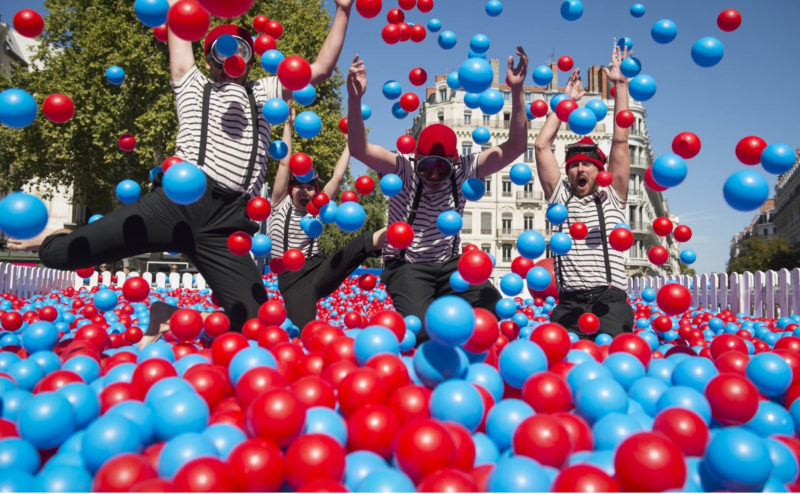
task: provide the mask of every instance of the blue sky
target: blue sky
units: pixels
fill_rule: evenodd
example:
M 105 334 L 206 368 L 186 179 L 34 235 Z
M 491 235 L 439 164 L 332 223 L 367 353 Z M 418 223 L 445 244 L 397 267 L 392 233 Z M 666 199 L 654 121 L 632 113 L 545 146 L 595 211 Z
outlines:
M 762 2 L 739 0 L 701 0 L 642 1 L 647 13 L 637 20 L 628 13 L 633 0 L 584 0 L 584 16 L 571 23 L 560 18 L 560 1 L 503 0 L 504 12 L 493 19 L 484 13 L 485 0 L 438 0 L 430 13 L 406 12 L 406 21 L 425 24 L 430 17 L 440 18 L 444 28 L 456 32 L 459 43 L 451 50 L 440 49 L 433 32 L 421 43 L 407 42 L 389 46 L 379 36 L 389 9 L 397 6 L 396 0 L 384 0 L 383 13 L 374 19 L 364 19 L 354 12 L 339 66 L 344 74 L 356 52 L 366 61 L 369 87 L 365 100 L 373 109 L 370 140 L 393 149 L 396 138 L 411 126 L 411 116 L 399 121 L 390 115 L 390 102 L 381 96 L 380 87 L 390 78 L 402 82 L 405 91 L 413 89 L 406 76 L 412 67 L 424 67 L 431 81 L 434 75 L 455 71 L 467 55 L 470 36 L 479 32 L 491 39 L 490 58 L 501 58 L 501 67 L 517 45 L 523 45 L 530 58 L 531 68 L 549 61 L 551 56 L 571 55 L 580 69 L 608 63 L 614 37 L 627 36 L 633 38 L 635 55 L 643 62 L 643 72 L 656 79 L 658 91 L 646 104 L 648 128 L 655 156 L 670 152 L 673 137 L 681 131 L 692 131 L 700 137 L 703 148 L 698 156 L 688 161 L 689 173 L 683 184 L 665 193 L 671 210 L 695 231 L 693 239 L 683 246 L 697 251 L 698 259 L 694 266 L 698 272 L 723 271 L 728 257 L 730 238 L 748 224 L 755 213 L 739 213 L 727 206 L 722 196 L 722 186 L 728 175 L 745 167 L 735 158 L 734 147 L 743 136 L 759 135 L 769 143 L 781 142 L 800 148 L 800 98 L 795 89 L 800 73 L 794 52 L 800 45 L 800 32 L 795 25 L 800 13 L 800 2 L 789 0 Z M 713 68 L 697 67 L 690 58 L 691 45 L 702 36 L 715 36 L 726 46 L 723 60 Z M 671 18 L 678 26 L 678 37 L 666 46 L 653 42 L 649 29 L 658 19 Z M 722 32 L 716 25 L 717 14 L 726 8 L 737 8 L 743 16 L 742 27 L 731 33 Z M 3 20 L 9 23 L 17 9 L 28 7 L 43 11 L 41 0 L 3 0 L 0 10 Z M 773 187 L 777 178 L 756 167 Z M 325 6 L 333 12 L 334 0 L 324 0 Z M 562 84 L 566 74 L 558 73 Z

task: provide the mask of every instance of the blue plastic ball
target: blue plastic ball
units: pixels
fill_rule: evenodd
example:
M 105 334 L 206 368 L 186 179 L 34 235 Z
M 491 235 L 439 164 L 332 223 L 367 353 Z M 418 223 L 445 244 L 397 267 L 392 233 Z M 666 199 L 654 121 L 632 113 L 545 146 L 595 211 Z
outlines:
M 245 348 L 237 352 L 230 361 L 228 365 L 228 376 L 230 381 L 235 387 L 242 375 L 249 370 L 256 368 L 267 367 L 277 369 L 277 362 L 270 351 L 259 346 L 252 346 L 254 347 Z
M 34 474 L 39 470 L 40 464 L 39 454 L 34 446 L 26 440 L 14 437 L 5 437 L 0 440 L 0 472 L 19 471 Z
M 747 491 L 760 491 L 769 478 L 772 471 L 772 464 L 769 460 L 769 450 L 764 440 L 742 428 L 730 427 L 719 430 L 711 439 L 707 447 L 701 470 L 705 473 L 724 490 Z
M 687 358 L 679 362 L 673 370 L 671 378 L 673 385 L 690 387 L 704 394 L 708 382 L 719 374 L 719 372 L 713 362 L 708 359 L 699 357 Z
M 458 234 L 461 230 L 462 226 L 462 217 L 456 210 L 447 210 L 439 214 L 437 218 L 437 227 L 442 234 L 446 236 L 450 236 Z
M 593 131 L 597 122 L 596 114 L 591 110 L 587 108 L 578 108 L 571 112 L 568 118 L 568 124 L 571 131 L 578 135 L 586 135 Z
M 439 343 L 435 341 L 427 341 L 418 347 L 413 359 L 413 370 L 423 384 L 431 388 L 448 379 L 455 378 L 461 379 L 465 376 L 469 364 L 463 351 L 456 347 Z
M 311 434 L 316 433 L 328 435 L 338 442 L 342 447 L 346 446 L 348 434 L 347 429 L 347 425 L 341 415 L 333 409 L 322 406 L 317 406 L 306 409 L 306 419 L 303 434 Z
M 599 378 L 592 381 L 590 385 L 582 386 L 575 391 L 574 396 L 574 400 L 577 413 L 591 424 L 593 424 L 598 420 L 609 413 L 615 412 L 620 413 L 626 413 L 628 409 L 628 397 L 624 389 L 618 382 L 613 379 L 607 378 Z
M 656 43 L 665 44 L 669 43 L 675 39 L 677 35 L 677 25 L 671 19 L 660 19 L 653 24 L 651 28 L 651 36 Z
M 47 224 L 48 218 L 47 208 L 39 197 L 23 192 L 17 191 L 6 195 L 0 202 L 0 230 L 9 237 L 19 239 L 26 239 L 34 237 L 43 231 Z
M 527 185 L 530 181 L 532 177 L 532 171 L 529 165 L 522 163 L 517 163 L 510 168 L 509 177 L 514 184 L 521 186 Z
M 294 128 L 300 137 L 311 139 L 315 137 L 321 132 L 322 125 L 320 117 L 314 111 L 304 111 L 297 115 L 294 122 Z
M 490 409 L 486 419 L 486 433 L 491 439 L 500 451 L 505 451 L 511 448 L 513 435 L 519 424 L 527 418 L 535 414 L 533 408 L 522 400 L 513 399 L 504 399 L 498 402 Z
M 415 487 L 413 481 L 404 473 L 396 469 L 395 468 L 376 468 L 366 475 L 359 483 L 353 492 L 381 492 L 385 493 L 394 492 L 415 492 Z
M 475 316 L 471 306 L 464 298 L 450 295 L 440 297 L 430 304 L 425 313 L 424 324 L 428 335 L 432 340 L 442 344 L 455 346 L 465 343 L 473 335 L 475 323 Z
M 317 95 L 315 87 L 311 84 L 307 84 L 303 89 L 293 91 L 293 99 L 298 103 L 305 106 L 312 104 L 315 100 Z
M 427 29 L 431 32 L 437 32 L 441 29 L 442 25 L 441 21 L 437 18 L 432 18 L 428 20 L 427 25 Z
M 583 5 L 580 0 L 565 0 L 561 5 L 560 11 L 562 18 L 568 21 L 573 21 L 577 20 L 582 16 L 583 12 Z
M 458 72 L 459 84 L 469 93 L 481 93 L 490 88 L 494 75 L 491 65 L 486 60 L 477 58 L 469 58 L 460 65 Z
M 549 66 L 545 65 L 540 65 L 535 68 L 532 73 L 532 77 L 535 84 L 539 86 L 546 86 L 552 81 L 553 77 L 553 71 Z
M 777 354 L 769 352 L 764 352 L 756 355 L 751 358 L 746 367 L 746 374 L 761 394 L 770 397 L 775 397 L 780 395 L 786 391 L 792 382 L 792 370 L 783 358 Z
M 448 73 L 446 81 L 447 87 L 454 91 L 461 88 L 460 83 L 458 77 L 458 72 L 455 71 Z
M 436 387 L 430 397 L 429 406 L 431 417 L 435 419 L 461 424 L 469 430 L 474 431 L 481 423 L 484 412 L 483 401 L 479 392 L 471 383 L 460 379 L 452 379 L 443 382 Z
M 554 203 L 549 205 L 546 212 L 546 218 L 551 224 L 555 225 L 559 225 L 563 224 L 566 220 L 568 216 L 568 210 L 566 206 L 560 203 Z
M 642 68 L 641 62 L 638 58 L 630 56 L 624 59 L 620 64 L 620 70 L 622 74 L 626 77 L 630 78 L 634 77 L 640 73 Z
M 636 100 L 642 102 L 649 100 L 656 92 L 657 87 L 655 81 L 651 76 L 644 74 L 639 74 L 630 80 L 629 85 L 629 89 L 631 97 Z
M 607 105 L 600 99 L 592 99 L 586 103 L 585 107 L 592 111 L 595 115 L 597 122 L 601 121 L 606 117 L 608 110 Z
M 103 312 L 111 311 L 117 304 L 118 300 L 118 296 L 116 292 L 112 290 L 108 289 L 102 289 L 95 293 L 93 298 L 93 302 L 97 309 Z
M 694 250 L 688 249 L 683 249 L 680 253 L 680 259 L 683 264 L 692 265 L 696 260 L 697 256 Z
M 565 94 L 563 93 L 559 93 L 557 94 L 551 98 L 550 103 L 550 107 L 553 112 L 555 112 L 557 107 L 559 103 L 569 97 Z
M 277 125 L 283 123 L 288 118 L 290 110 L 288 105 L 282 98 L 270 98 L 262 105 L 262 112 L 265 119 L 272 125 Z
M 408 112 L 402 108 L 399 101 L 393 104 L 391 109 L 392 113 L 393 116 L 398 119 L 402 119 L 408 116 Z
M 385 83 L 382 88 L 382 93 L 387 99 L 392 100 L 399 98 L 402 93 L 402 87 L 399 82 L 394 80 L 390 80 Z
M 778 175 L 788 172 L 793 166 L 795 162 L 796 156 L 794 149 L 789 145 L 781 143 L 775 143 L 767 146 L 761 153 L 761 163 L 766 172 L 773 174 Z
M 118 200 L 124 204 L 129 204 L 137 201 L 141 194 L 141 186 L 136 182 L 126 178 L 118 183 L 115 190 Z
M 366 121 L 367 120 L 371 117 L 372 113 L 372 111 L 368 104 L 363 103 L 362 102 L 361 107 L 362 120 Z
M 572 245 L 572 239 L 568 234 L 560 232 L 552 234 L 550 241 L 550 247 L 553 254 L 558 255 L 564 255 L 568 253 L 571 249 Z
M 199 433 L 183 433 L 167 441 L 158 457 L 158 474 L 163 478 L 171 479 L 178 470 L 188 462 L 201 457 L 218 457 L 217 451 L 213 443 L 210 439 Z
M 58 446 L 75 430 L 75 415 L 71 404 L 63 395 L 52 392 L 45 392 L 34 395 L 19 412 L 17 426 L 20 436 L 38 449 L 48 449 Z
M 641 424 L 632 416 L 625 414 L 613 412 L 606 415 L 598 420 L 592 427 L 592 434 L 594 441 L 595 450 L 600 451 L 614 451 L 624 440 L 633 435 L 644 430 Z M 618 355 L 621 353 L 617 353 L 613 355 Z
M 478 54 L 483 54 L 487 52 L 490 46 L 490 41 L 488 37 L 484 34 L 476 34 L 471 37 L 470 43 L 470 49 Z
M 500 0 L 488 0 L 485 6 L 485 13 L 491 17 L 499 16 L 502 12 L 503 8 L 502 4 Z
M 68 370 L 74 372 L 80 376 L 85 382 L 89 383 L 100 377 L 100 373 L 101 371 L 99 363 L 93 358 L 83 355 L 79 355 L 69 358 L 62 366 L 62 370 Z M 110 370 L 107 375 L 111 373 Z
M 212 441 L 220 458 L 226 460 L 233 449 L 238 445 L 247 439 L 246 434 L 239 428 L 230 424 L 218 423 L 209 427 L 201 434 Z
M 492 492 L 546 492 L 550 490 L 551 480 L 544 467 L 534 460 L 524 456 L 511 456 L 500 459 L 490 474 L 487 481 L 487 491 Z
M 381 191 L 384 195 L 388 197 L 392 197 L 398 194 L 402 189 L 403 184 L 401 178 L 395 174 L 391 173 L 385 175 L 380 181 L 380 187 Z
M 650 303 L 654 301 L 656 297 L 656 291 L 651 288 L 647 288 L 643 290 L 642 289 L 641 297 L 642 295 L 642 300 L 648 303 Z
M 366 219 L 366 214 L 362 206 L 356 202 L 348 201 L 337 206 L 336 213 L 336 224 L 341 230 L 347 233 L 355 232 L 361 229 Z M 381 182 L 383 185 L 383 180 Z
M 228 34 L 223 34 L 216 40 L 215 45 L 215 49 L 224 57 L 228 57 L 232 56 L 237 53 L 238 47 L 238 42 L 236 38 L 232 35 Z
M 681 184 L 684 180 L 688 172 L 688 167 L 685 160 L 676 154 L 671 153 L 667 153 L 657 158 L 653 163 L 652 168 L 652 175 L 655 182 L 663 187 L 673 187 Z
M 542 291 L 547 289 L 551 282 L 552 277 L 549 271 L 545 268 L 541 266 L 535 266 L 530 269 L 526 275 L 526 281 L 530 289 L 537 291 Z
M 452 49 L 457 43 L 457 37 L 454 32 L 449 30 L 445 30 L 440 33 L 438 39 L 438 43 L 440 47 L 446 50 Z
M 90 217 L 87 222 L 90 224 L 96 221 L 97 221 L 103 217 L 103 215 L 99 214 L 95 214 Z
M 278 67 L 285 57 L 279 50 L 275 49 L 271 49 L 262 54 L 261 59 L 261 63 L 262 67 L 267 73 L 272 74 L 277 74 Z
M 422 329 L 422 322 L 417 316 L 413 315 L 409 315 L 404 318 L 406 328 L 416 334 Z
M 196 432 L 202 432 L 206 427 L 209 417 L 209 409 L 204 399 L 194 392 L 178 391 L 162 399 L 156 400 L 150 404 L 154 413 L 155 435 L 161 440 L 169 440 L 183 433 Z
M 359 365 L 363 365 L 371 358 L 376 355 L 386 353 L 395 355 L 399 353 L 399 343 L 394 333 L 390 330 L 382 326 L 373 325 L 366 328 L 359 332 L 355 339 L 353 352 L 356 361 Z
M 449 280 L 450 287 L 455 291 L 459 293 L 463 292 L 469 288 L 470 284 L 462 277 L 460 273 L 456 270 L 450 275 Z
M 520 339 L 511 342 L 504 347 L 500 355 L 498 362 L 499 371 L 504 380 L 509 386 L 520 389 L 524 383 L 526 379 L 535 373 L 547 370 L 547 359 L 542 349 L 536 344 L 527 340 Z
M 181 205 L 187 205 L 195 202 L 201 198 L 204 194 L 206 189 L 206 177 L 203 171 L 198 167 L 193 164 L 186 162 L 181 162 L 171 166 L 164 174 L 162 184 L 165 193 L 170 200 Z
M 710 36 L 706 36 L 696 41 L 693 45 L 691 51 L 691 57 L 696 64 L 702 67 L 711 67 L 717 64 L 722 58 L 724 54 L 724 46 L 717 38 Z
M 680 407 L 685 408 L 697 414 L 708 424 L 711 422 L 711 410 L 709 402 L 702 393 L 692 388 L 685 386 L 672 386 L 662 394 L 657 403 L 656 407 L 658 413 L 668 408 L 675 407 Z
M 32 96 L 27 92 L 21 89 L 15 88 L 10 88 L 0 92 L 0 123 L 12 128 L 23 128 L 33 123 L 37 115 L 38 109 L 36 102 Z
M 98 397 L 89 385 L 77 382 L 68 384 L 64 386 L 56 391 L 67 399 L 73 407 L 75 418 L 76 428 L 80 429 L 84 427 L 97 417 L 100 411 L 100 403 Z
M 257 234 L 253 236 L 251 251 L 255 257 L 264 257 L 269 254 L 271 250 L 272 244 L 270 237 L 264 234 Z
M 117 66 L 110 66 L 106 71 L 106 77 L 107 81 L 113 85 L 121 85 L 125 78 L 125 72 L 121 67 Z
M 503 293 L 508 296 L 511 297 L 518 295 L 524 287 L 524 283 L 522 277 L 515 273 L 508 273 L 502 277 L 500 281 L 500 288 Z
M 345 462 L 344 484 L 349 490 L 354 492 L 356 488 L 363 479 L 373 471 L 380 469 L 387 469 L 387 465 L 385 461 L 382 457 L 371 451 L 362 450 L 358 450 L 347 454 Z
M 482 362 L 470 364 L 464 379 L 473 384 L 481 386 L 490 393 L 497 403 L 502 399 L 505 387 L 503 380 L 499 372 L 492 366 Z
M 35 492 L 90 492 L 92 488 L 92 478 L 90 473 L 85 469 L 79 466 L 69 465 L 54 465 L 44 468 L 36 477 L 31 490 Z
M 723 194 L 726 201 L 730 207 L 739 211 L 751 211 L 759 208 L 766 200 L 770 193 L 770 188 L 766 179 L 760 174 L 752 170 L 741 170 L 732 174 L 725 182 L 723 189 Z
M 645 13 L 645 7 L 643 4 L 639 3 L 635 3 L 630 7 L 630 12 L 633 17 L 638 18 L 642 17 Z
M 310 218 L 305 222 L 301 223 L 301 227 L 306 235 L 311 238 L 318 238 L 321 234 L 323 230 L 323 224 L 321 220 L 316 218 L 308 217 L 306 218 Z
M 744 425 L 744 427 L 762 437 L 767 437 L 775 434 L 779 434 L 793 436 L 795 431 L 794 421 L 789 411 L 783 406 L 771 401 L 764 400 L 759 402 L 758 410 L 753 418 Z
M 491 135 L 489 129 L 483 126 L 479 126 L 474 129 L 472 133 L 472 138 L 475 143 L 481 145 L 486 144 L 491 139 Z
M 628 388 L 628 394 L 630 399 L 640 404 L 645 412 L 650 416 L 655 416 L 657 413 L 657 404 L 659 399 L 668 388 L 668 384 L 663 380 L 655 377 L 646 376 L 638 379 Z
M 53 323 L 42 320 L 30 324 L 24 331 L 22 335 L 22 343 L 26 351 L 30 354 L 44 350 L 52 350 L 58 342 L 59 338 L 58 331 Z
M 481 199 L 485 193 L 485 185 L 483 181 L 475 177 L 467 179 L 462 186 L 462 192 L 467 200 L 472 201 L 477 201 Z
M 479 108 L 480 104 L 480 93 L 466 93 L 464 96 L 464 102 L 467 107 L 471 109 L 475 109 Z
M 546 243 L 543 235 L 535 230 L 526 230 L 517 238 L 517 248 L 522 256 L 528 259 L 534 260 L 542 255 L 546 248 Z
M 143 448 L 143 443 L 140 430 L 136 424 L 121 415 L 112 414 L 103 416 L 91 423 L 83 436 L 81 446 L 81 454 L 85 467 L 91 472 L 96 472 L 100 466 L 115 455 L 126 453 L 137 453 Z
M 494 115 L 498 113 L 503 109 L 504 103 L 504 99 L 502 93 L 498 90 L 494 88 L 490 88 L 480 93 L 479 101 L 479 107 L 484 114 L 489 115 Z
M 118 415 L 123 417 L 136 424 L 140 432 L 143 444 L 149 444 L 153 441 L 155 434 L 154 415 L 151 408 L 143 402 L 134 400 L 129 400 L 118 403 L 110 408 L 103 416 Z

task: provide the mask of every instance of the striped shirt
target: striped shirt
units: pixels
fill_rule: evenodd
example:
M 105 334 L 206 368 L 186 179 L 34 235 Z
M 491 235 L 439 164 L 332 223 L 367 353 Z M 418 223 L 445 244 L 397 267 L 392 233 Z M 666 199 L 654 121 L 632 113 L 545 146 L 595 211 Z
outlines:
M 292 204 L 291 196 L 288 193 L 278 204 L 273 210 L 270 216 L 268 229 L 272 245 L 270 254 L 272 258 L 282 257 L 287 247 L 284 246 L 284 236 L 287 214 Z M 300 226 L 300 221 L 307 213 L 299 211 L 292 206 L 292 213 L 289 224 L 288 239 L 288 249 L 295 248 L 301 250 L 307 258 L 316 255 L 321 255 L 321 251 L 319 239 L 313 239 L 307 235 Z
M 588 196 L 581 198 L 572 195 L 571 187 L 567 180 L 560 180 L 548 202 L 566 204 L 568 209 L 568 220 L 560 226 L 560 231 L 568 232 L 570 224 L 580 221 L 587 226 L 588 234 L 584 240 L 573 240 L 572 248 L 566 255 L 555 256 L 554 267 L 559 291 L 566 292 L 591 289 L 608 285 L 606 273 L 599 219 L 595 202 L 595 196 L 600 199 L 605 221 L 606 236 L 610 233 L 617 224 L 625 222 L 626 201 L 621 198 L 612 186 L 603 188 Z M 613 286 L 627 291 L 627 285 L 623 254 L 611 248 L 606 237 Z
M 244 83 L 252 89 L 258 107 L 259 131 L 260 136 L 253 175 L 249 184 L 244 184 L 252 149 L 253 129 L 251 112 L 247 92 L 244 86 L 229 82 L 213 82 L 209 105 L 209 120 L 206 153 L 203 168 L 204 172 L 219 183 L 236 191 L 247 192 L 253 196 L 258 195 L 263 187 L 268 160 L 267 149 L 270 138 L 270 126 L 261 112 L 263 105 L 268 99 L 280 96 L 280 84 L 275 76 Z M 176 142 L 176 155 L 186 161 L 196 164 L 199 157 L 202 117 L 203 110 L 202 106 L 204 87 L 210 81 L 195 65 L 178 81 L 173 81 L 179 126 Z
M 466 200 L 461 190 L 463 183 L 468 179 L 476 176 L 475 162 L 478 154 L 461 157 L 461 163 L 455 166 L 455 176 L 458 193 L 458 204 L 454 204 L 451 182 L 449 180 L 442 186 L 436 189 L 423 185 L 422 194 L 416 216 L 412 225 L 414 232 L 414 240 L 405 252 L 405 256 L 401 259 L 401 251 L 385 243 L 382 253 L 384 262 L 396 260 L 412 263 L 445 261 L 459 252 L 460 236 L 445 236 L 439 230 L 437 224 L 438 215 L 447 210 L 453 209 L 463 214 Z M 401 178 L 403 185 L 401 191 L 390 199 L 388 225 L 397 222 L 407 222 L 420 179 L 415 175 L 412 163 L 405 157 L 398 154 L 396 174 Z

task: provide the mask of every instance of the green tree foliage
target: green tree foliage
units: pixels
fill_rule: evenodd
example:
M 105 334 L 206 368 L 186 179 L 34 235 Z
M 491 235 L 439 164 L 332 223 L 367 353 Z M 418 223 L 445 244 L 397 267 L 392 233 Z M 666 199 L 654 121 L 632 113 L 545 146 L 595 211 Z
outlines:
M 778 270 L 784 268 L 790 269 L 800 266 L 800 250 L 794 249 L 782 238 L 777 236 L 768 239 L 760 236 L 754 236 L 744 241 L 742 250 L 740 254 L 728 262 L 727 270 L 728 274 L 735 272 Z
M 680 263 L 680 274 L 685 275 L 693 276 L 693 275 L 697 274 L 695 269 L 690 267 L 686 264 Z
M 0 80 L 0 88 L 19 87 L 33 94 L 39 104 L 51 93 L 64 93 L 73 100 L 76 110 L 74 118 L 65 124 L 55 124 L 40 115 L 32 125 L 22 130 L 0 127 L 0 189 L 16 189 L 31 181 L 39 182 L 40 186 L 73 185 L 76 192 L 74 200 L 97 212 L 106 212 L 115 206 L 114 188 L 121 179 L 131 178 L 145 185 L 148 181 L 148 171 L 173 153 L 177 126 L 173 91 L 170 83 L 167 45 L 154 39 L 152 31 L 135 18 L 132 0 L 44 0 L 49 13 L 45 20 L 46 31 L 42 34 L 36 59 L 41 68 L 30 71 L 23 67 L 16 68 L 9 79 Z M 252 19 L 261 13 L 284 24 L 284 34 L 276 44 L 285 55 L 298 54 L 313 62 L 328 31 L 330 16 L 320 0 L 257 0 L 249 14 L 233 21 L 252 31 Z M 322 133 L 314 139 L 294 141 L 296 150 L 308 153 L 323 177 L 328 177 L 346 140 L 336 127 L 341 115 L 341 97 L 337 89 L 344 80 L 337 70 L 332 78 L 319 86 L 317 101 L 307 109 L 317 112 L 323 123 Z M 105 80 L 105 70 L 116 64 L 126 71 L 125 83 L 114 87 Z M 118 137 L 125 133 L 134 134 L 138 145 L 132 153 L 122 152 L 117 145 Z M 202 53 L 202 41 L 194 44 L 195 56 L 201 71 L 205 71 Z M 278 163 L 271 159 L 266 183 L 271 183 Z M 257 62 L 250 74 L 251 79 L 266 76 Z M 227 21 L 212 19 L 213 26 Z M 272 138 L 281 137 L 276 130 Z
M 368 174 L 374 181 L 376 185 L 375 190 L 367 196 L 360 196 L 359 203 L 363 206 L 366 213 L 364 230 L 375 231 L 386 226 L 388 206 L 388 199 L 383 195 L 378 186 L 379 179 L 374 171 L 368 169 Z M 348 234 L 342 231 L 334 225 L 327 225 L 320 239 L 323 255 L 328 256 L 334 253 L 355 237 L 361 234 L 361 232 Z M 381 267 L 379 258 L 368 258 L 364 264 L 374 268 Z M 346 184 L 348 189 L 354 190 L 354 178 L 348 173 Z

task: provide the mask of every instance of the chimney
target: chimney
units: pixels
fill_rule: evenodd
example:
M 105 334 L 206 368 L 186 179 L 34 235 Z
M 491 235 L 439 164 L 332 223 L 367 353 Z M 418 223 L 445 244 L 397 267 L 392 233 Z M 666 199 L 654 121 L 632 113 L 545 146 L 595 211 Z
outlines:
M 559 70 L 556 63 L 555 62 L 548 64 L 553 73 L 553 78 L 550 84 L 548 84 L 547 89 L 552 90 L 558 92 L 558 72 Z
M 492 68 L 493 73 L 493 77 L 492 86 L 496 87 L 497 86 L 499 85 L 499 60 L 497 59 L 490 59 L 490 63 Z

